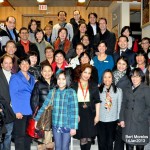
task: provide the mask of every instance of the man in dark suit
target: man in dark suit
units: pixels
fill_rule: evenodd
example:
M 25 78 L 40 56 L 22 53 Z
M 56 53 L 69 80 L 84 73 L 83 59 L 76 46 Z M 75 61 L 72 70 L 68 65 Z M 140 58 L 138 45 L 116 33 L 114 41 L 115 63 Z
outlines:
M 132 52 L 132 50 L 128 49 L 128 38 L 125 36 L 123 35 L 119 37 L 118 42 L 119 47 L 119 51 L 115 52 L 113 56 L 114 56 L 114 62 L 116 63 L 118 58 L 121 56 L 123 56 L 127 58 L 128 60 L 129 65 L 131 66 L 135 64 L 135 53 Z
M 102 40 L 106 42 L 107 43 L 107 47 L 106 54 L 109 55 L 113 55 L 115 47 L 116 39 L 116 37 L 114 33 L 109 31 L 107 28 L 107 19 L 105 18 L 100 18 L 98 22 L 99 24 L 100 32 L 95 35 L 94 38 L 94 46 L 97 50 L 97 47 L 100 41 L 102 41 Z
M 10 150 L 11 148 L 11 136 L 13 128 L 13 122 L 15 118 L 15 115 L 11 107 L 10 102 L 11 101 L 9 91 L 9 82 L 11 75 L 11 70 L 13 65 L 13 61 L 12 57 L 6 54 L 1 57 L 1 65 L 2 69 L 0 69 L 0 102 L 3 106 L 4 107 L 5 119 L 5 125 L 7 132 L 5 136 L 4 142 L 0 144 L 0 146 L 1 150 Z

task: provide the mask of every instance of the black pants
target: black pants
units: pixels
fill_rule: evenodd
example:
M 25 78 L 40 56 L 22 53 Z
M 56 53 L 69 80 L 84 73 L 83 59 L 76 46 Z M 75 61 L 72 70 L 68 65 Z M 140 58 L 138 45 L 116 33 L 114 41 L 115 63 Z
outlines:
M 124 141 L 122 139 L 122 128 L 119 126 L 117 126 L 116 135 L 115 139 L 114 150 L 124 150 Z
M 97 134 L 98 144 L 98 149 L 101 150 L 113 150 L 113 142 L 115 138 L 116 129 L 117 123 L 116 121 L 112 122 L 100 122 L 97 124 L 97 128 L 98 136 Z
M 132 145 L 126 144 L 126 150 L 134 150 L 134 145 Z M 144 150 L 144 145 L 136 145 L 135 148 L 136 146 L 136 150 Z
M 32 141 L 30 137 L 26 134 L 26 129 L 28 122 L 28 120 L 30 116 L 23 116 L 23 118 L 21 119 L 16 119 L 14 123 L 14 132 L 13 130 L 14 134 L 15 150 L 30 150 L 31 142 Z

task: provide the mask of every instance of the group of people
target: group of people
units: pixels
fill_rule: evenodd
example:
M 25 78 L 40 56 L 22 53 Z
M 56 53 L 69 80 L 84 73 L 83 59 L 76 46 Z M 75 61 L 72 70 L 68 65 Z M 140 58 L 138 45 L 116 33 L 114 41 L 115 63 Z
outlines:
M 131 30 L 129 26 L 122 27 L 120 36 L 117 41 L 114 33 L 110 32 L 107 28 L 107 21 L 105 17 L 98 19 L 97 14 L 93 12 L 88 15 L 89 23 L 87 24 L 81 16 L 79 10 L 73 12 L 74 17 L 70 19 L 70 23 L 66 22 L 67 13 L 63 11 L 58 12 L 58 18 L 59 22 L 55 25 L 47 24 L 43 30 L 38 28 L 37 21 L 33 19 L 29 22 L 28 28 L 22 27 L 17 34 L 15 27 L 16 19 L 12 16 L 7 17 L 6 22 L 6 26 L 0 30 L 1 43 L 1 48 L 0 53 L 1 57 L 0 61 L 1 65 L 0 74 L 0 112 L 4 112 L 4 123 L 0 125 L 0 134 L 5 136 L 4 140 L 0 143 L 0 150 L 11 150 L 11 139 L 14 140 L 16 150 L 31 150 L 32 138 L 26 132 L 29 120 L 32 116 L 38 110 L 37 114 L 34 119 L 37 123 L 45 109 L 49 104 L 53 104 L 52 117 L 52 126 L 53 140 L 46 143 L 42 143 L 38 142 L 38 150 L 53 149 L 50 145 L 53 141 L 56 150 L 69 150 L 70 140 L 71 136 L 76 139 L 80 140 L 80 146 L 81 150 L 90 150 L 95 137 L 97 137 L 98 145 L 98 150 L 124 150 L 124 144 L 127 150 L 133 150 L 135 145 L 137 150 L 144 150 L 144 146 L 149 142 L 149 124 L 148 119 L 150 111 L 150 87 L 150 67 L 149 63 L 150 57 L 149 51 L 150 41 L 149 37 L 144 37 L 141 41 L 140 48 L 136 50 L 134 45 L 136 41 L 132 36 Z

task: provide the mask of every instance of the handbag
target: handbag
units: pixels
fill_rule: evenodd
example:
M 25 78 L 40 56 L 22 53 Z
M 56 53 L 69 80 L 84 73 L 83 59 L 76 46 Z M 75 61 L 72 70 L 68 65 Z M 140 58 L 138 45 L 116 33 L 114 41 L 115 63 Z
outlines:
M 33 118 L 34 118 L 36 113 L 37 113 L 38 107 L 37 107 L 34 114 L 33 114 L 32 118 L 30 118 L 28 122 L 28 127 L 27 125 L 26 133 L 31 137 L 37 139 L 45 137 L 44 136 L 44 131 L 42 130 L 36 129 L 35 126 L 35 122 L 36 122 Z
M 45 109 L 38 122 L 37 121 L 37 126 L 36 126 L 39 130 L 50 131 L 51 127 L 52 119 L 52 114 L 53 104 L 54 96 L 56 89 L 54 89 L 52 95 L 52 96 L 47 107 L 45 107 Z

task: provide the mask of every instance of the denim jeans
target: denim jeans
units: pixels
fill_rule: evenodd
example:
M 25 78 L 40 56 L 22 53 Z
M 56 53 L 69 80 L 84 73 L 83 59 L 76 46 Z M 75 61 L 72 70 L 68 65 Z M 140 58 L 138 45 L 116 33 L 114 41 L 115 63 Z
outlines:
M 65 133 L 57 132 L 57 131 L 54 127 L 53 129 L 53 133 L 55 144 L 55 150 L 69 150 L 70 139 L 71 139 L 70 133 Z
M 1 148 L 0 149 L 3 150 L 11 150 L 11 141 L 13 126 L 13 122 L 11 123 L 5 125 L 5 126 L 7 130 L 7 132 L 5 136 L 4 142 L 0 144 Z

